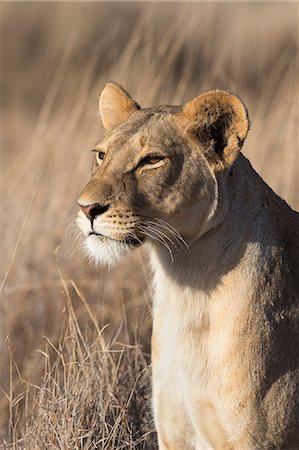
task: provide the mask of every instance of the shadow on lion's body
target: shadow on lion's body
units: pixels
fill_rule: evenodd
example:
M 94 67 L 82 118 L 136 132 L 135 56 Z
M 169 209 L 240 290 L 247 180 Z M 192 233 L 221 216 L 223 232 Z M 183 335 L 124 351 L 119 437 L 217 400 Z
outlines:
M 240 151 L 249 127 L 246 109 L 237 97 L 222 91 L 213 91 L 203 94 L 182 107 L 161 107 L 142 110 L 121 87 L 110 82 L 102 93 L 100 106 L 103 122 L 108 132 L 99 146 L 91 180 L 78 200 L 82 208 L 78 221 L 85 234 L 88 252 L 96 261 L 110 264 L 145 239 L 148 243 L 153 274 L 153 334 L 152 338 L 153 404 L 160 449 L 180 450 L 209 448 L 224 449 L 299 449 L 299 216 L 265 184 Z

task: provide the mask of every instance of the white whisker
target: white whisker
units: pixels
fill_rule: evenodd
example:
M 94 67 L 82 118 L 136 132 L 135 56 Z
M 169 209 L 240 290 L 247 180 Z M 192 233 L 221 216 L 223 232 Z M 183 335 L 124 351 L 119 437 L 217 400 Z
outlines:
M 184 239 L 180 233 L 171 225 L 163 220 L 158 218 L 154 218 L 154 220 L 160 223 L 166 227 L 168 230 L 173 232 L 176 236 L 184 245 L 189 252 L 190 252 L 189 246 L 187 242 Z
M 161 219 L 156 217 L 152 218 L 147 217 L 141 215 L 140 218 L 141 222 L 148 224 L 159 226 L 169 232 L 171 235 L 177 242 L 182 248 L 190 253 L 190 249 L 188 244 L 184 239 L 182 236 L 172 225 Z
M 173 252 L 172 251 L 166 240 L 161 236 L 157 230 L 149 229 L 147 225 L 144 225 L 138 224 L 138 228 L 141 229 L 139 230 L 149 237 L 155 241 L 159 243 L 163 246 L 169 251 L 171 258 L 172 262 L 174 262 Z M 158 236 L 153 236 L 153 232 Z
M 135 233 L 131 231 L 129 232 L 128 232 L 127 236 L 130 237 L 131 237 L 136 240 L 140 243 L 142 243 L 141 241 L 136 234 L 137 233 Z
M 160 236 L 167 240 L 177 249 L 174 242 L 170 239 L 170 237 L 165 234 L 164 233 L 153 226 L 149 225 L 149 222 L 145 222 L 141 224 L 145 226 L 150 230 L 153 231 L 159 235 Z
M 176 242 L 180 247 L 182 249 L 186 250 L 186 246 L 184 245 L 183 244 L 182 239 L 178 239 L 180 238 L 175 234 L 173 230 L 167 226 L 165 225 L 167 224 L 160 223 L 153 221 L 147 221 L 146 223 L 153 225 L 156 227 L 159 227 L 163 229 L 169 233 L 174 238 Z M 173 245 L 175 245 L 174 242 Z M 165 236 L 167 236 L 166 234 Z

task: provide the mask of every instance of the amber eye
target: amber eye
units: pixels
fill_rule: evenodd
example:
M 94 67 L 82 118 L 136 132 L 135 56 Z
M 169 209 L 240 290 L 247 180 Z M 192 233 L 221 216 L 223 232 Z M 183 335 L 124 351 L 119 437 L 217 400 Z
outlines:
M 139 166 L 149 165 L 153 165 L 156 164 L 166 158 L 162 157 L 164 156 L 158 156 L 154 155 L 152 156 L 148 156 L 141 160 L 139 164 Z
M 105 158 L 105 153 L 101 151 L 100 151 L 98 152 L 97 153 L 97 159 L 101 161 Z

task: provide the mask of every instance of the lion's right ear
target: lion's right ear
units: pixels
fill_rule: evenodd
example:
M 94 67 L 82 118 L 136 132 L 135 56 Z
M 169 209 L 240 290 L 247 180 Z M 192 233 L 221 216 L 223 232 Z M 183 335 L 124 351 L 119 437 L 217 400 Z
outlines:
M 99 108 L 102 121 L 104 128 L 108 131 L 110 131 L 117 126 L 129 119 L 132 113 L 141 108 L 124 89 L 118 84 L 114 82 L 110 82 L 106 84 L 106 85 L 100 96 L 99 103 Z

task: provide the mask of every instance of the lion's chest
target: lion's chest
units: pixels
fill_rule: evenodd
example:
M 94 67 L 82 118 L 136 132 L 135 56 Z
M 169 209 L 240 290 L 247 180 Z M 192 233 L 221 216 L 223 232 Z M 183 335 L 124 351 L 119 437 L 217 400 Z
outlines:
M 154 396 L 158 397 L 170 398 L 173 403 L 173 409 L 183 411 L 186 421 L 194 430 L 202 422 L 202 404 L 211 405 L 222 423 L 222 416 L 229 416 L 237 433 L 243 426 L 238 416 L 234 417 L 238 400 L 236 392 L 235 373 L 242 378 L 240 367 L 241 363 L 236 356 L 238 330 L 242 325 L 242 319 L 246 314 L 246 300 L 244 296 L 244 286 L 239 289 L 218 289 L 214 294 L 208 296 L 201 292 L 190 289 L 174 287 L 165 280 L 161 283 L 157 283 L 154 301 L 154 316 L 152 346 L 153 380 Z
M 170 288 L 166 290 L 164 285 L 163 293 L 157 288 L 154 305 L 154 320 L 152 346 L 153 363 L 158 378 L 170 378 L 183 387 L 187 394 L 188 388 L 195 384 L 198 395 L 205 396 L 209 395 L 211 377 L 215 366 L 221 364 L 224 358 L 227 346 L 231 338 L 232 328 L 223 322 L 222 313 L 216 318 L 208 304 L 210 300 L 203 294 L 193 292 L 189 290 L 174 290 Z

